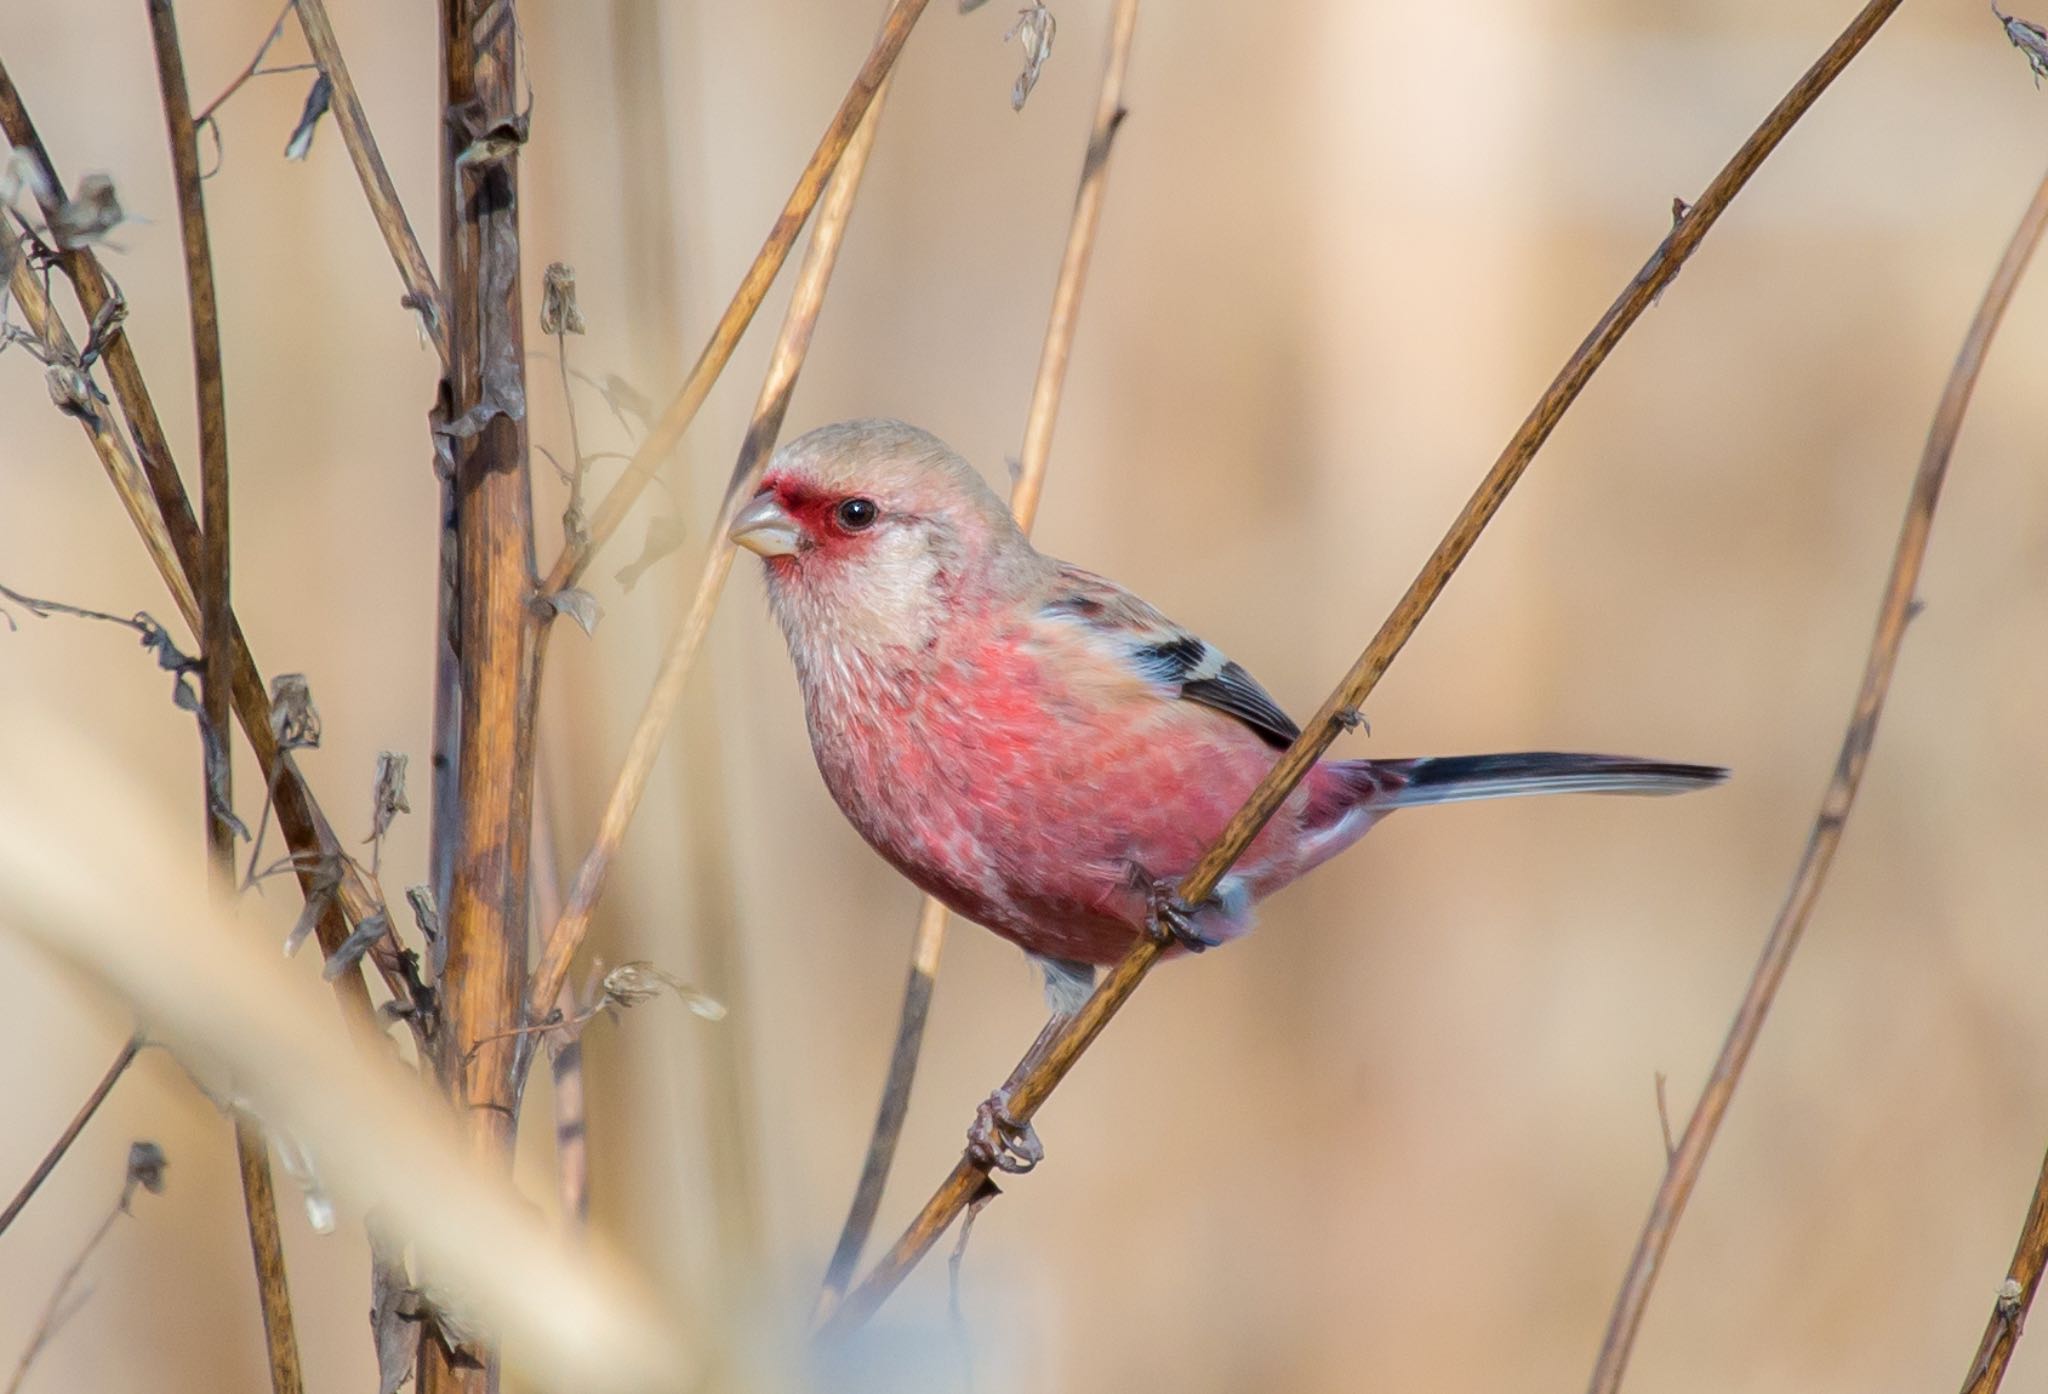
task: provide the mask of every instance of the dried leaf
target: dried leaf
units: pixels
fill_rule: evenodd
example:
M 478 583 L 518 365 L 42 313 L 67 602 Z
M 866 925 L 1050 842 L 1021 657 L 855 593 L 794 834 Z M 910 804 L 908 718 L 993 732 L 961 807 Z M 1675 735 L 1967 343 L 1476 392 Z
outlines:
M 308 681 L 303 673 L 278 674 L 271 682 L 270 724 L 273 737 L 283 750 L 318 748 L 322 733 L 321 719 L 311 697 Z
M 337 895 L 341 878 L 341 869 L 338 857 L 324 856 L 314 862 L 308 877 L 302 909 L 284 944 L 285 957 L 292 957 L 315 929 Z
M 446 942 L 442 934 L 438 906 L 430 886 L 422 884 L 408 887 L 405 894 L 414 916 L 416 925 L 428 947 L 427 961 L 431 978 L 438 982 L 445 968 Z
M 373 946 L 391 932 L 387 913 L 381 909 L 359 921 L 350 934 L 325 961 L 322 972 L 323 979 L 331 982 L 351 970 Z
M 62 204 L 50 219 L 48 231 L 60 249 L 71 250 L 101 242 L 109 232 L 125 220 L 112 179 L 102 172 L 83 176 L 74 196 Z
M 499 120 L 471 141 L 458 156 L 455 162 L 457 168 L 490 164 L 514 154 L 529 138 L 529 119 L 522 114 Z
M 421 1328 L 418 1318 L 419 1301 L 407 1271 L 402 1244 L 391 1232 L 374 1211 L 367 1220 L 372 1261 L 372 1303 L 370 1317 L 379 1365 L 379 1394 L 393 1394 L 414 1374 Z
M 1014 38 L 1020 41 L 1024 54 L 1024 66 L 1017 79 L 1011 95 L 1013 109 L 1020 112 L 1039 79 L 1043 68 L 1051 55 L 1057 25 L 1054 16 L 1041 0 L 1033 0 L 1032 4 L 1019 11 L 1018 20 L 1004 36 L 1005 43 Z
M 650 519 L 646 538 L 639 556 L 615 572 L 615 580 L 629 593 L 643 574 L 664 557 L 680 549 L 688 538 L 683 519 L 672 514 L 659 514 Z
M 372 829 L 366 843 L 378 843 L 385 836 L 398 814 L 411 812 L 406 787 L 409 758 L 406 754 L 386 750 L 379 752 L 373 789 Z
M 2043 77 L 2048 77 L 2048 29 L 2031 21 L 2003 14 L 1994 2 L 1991 7 L 1994 15 L 1999 21 L 2010 43 L 2021 50 L 2033 74 L 2037 89 Z
M 566 334 L 585 334 L 586 325 L 577 302 L 574 268 L 562 262 L 552 262 L 545 269 L 543 279 L 543 297 L 540 315 L 541 333 L 552 336 Z
M 707 1020 L 720 1020 L 727 1014 L 724 1005 L 680 978 L 646 961 L 634 961 L 621 964 L 605 973 L 601 985 L 600 1007 L 632 1008 L 652 999 L 665 989 L 673 992 L 690 1011 Z
M 46 370 L 46 386 L 54 405 L 64 415 L 96 423 L 98 419 L 97 403 L 105 401 L 91 382 L 89 376 L 73 364 L 58 362 L 49 364 Z
M 300 1188 L 310 1227 L 318 1234 L 332 1233 L 336 1225 L 335 1208 L 319 1179 L 310 1155 L 302 1143 L 290 1133 L 273 1126 L 268 1132 L 268 1138 L 275 1152 L 280 1168 Z
M 546 602 L 556 614 L 567 614 L 589 635 L 593 635 L 602 617 L 602 608 L 591 592 L 571 586 L 546 597 Z
M 330 78 L 324 71 L 318 74 L 307 95 L 298 121 L 291 134 L 284 152 L 286 159 L 303 162 L 309 155 L 314 133 L 320 118 L 329 111 L 333 88 Z
M 152 1194 L 162 1194 L 166 1181 L 167 1158 L 162 1148 L 152 1141 L 138 1140 L 131 1144 L 126 1167 L 126 1181 L 131 1187 L 138 1185 Z

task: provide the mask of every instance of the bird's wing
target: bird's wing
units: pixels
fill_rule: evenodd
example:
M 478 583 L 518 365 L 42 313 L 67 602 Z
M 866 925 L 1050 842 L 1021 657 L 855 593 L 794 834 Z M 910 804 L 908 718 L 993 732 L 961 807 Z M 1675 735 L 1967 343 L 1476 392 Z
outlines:
M 1275 748 L 1287 748 L 1300 733 L 1299 727 L 1247 671 L 1209 643 L 1176 624 L 1140 598 L 1100 576 L 1062 564 L 1038 612 L 1041 618 L 1077 630 L 1089 646 L 1164 696 L 1198 703 L 1236 718 Z

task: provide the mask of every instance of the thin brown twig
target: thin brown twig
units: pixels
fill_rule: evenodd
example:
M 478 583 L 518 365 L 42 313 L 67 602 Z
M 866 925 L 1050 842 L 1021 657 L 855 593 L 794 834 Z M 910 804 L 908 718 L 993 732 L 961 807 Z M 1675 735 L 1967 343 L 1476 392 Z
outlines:
M 2044 1159 L 2007 1275 L 1994 1299 L 1993 1309 L 1963 1387 L 1963 1394 L 1994 1394 L 2002 1381 L 2048 1261 L 2048 1157 Z
M 139 1032 L 129 1038 L 106 1071 L 24 1184 L 0 1214 L 0 1234 L 3 1234 L 53 1172 L 137 1056 L 146 1039 Z
M 1616 1301 L 1589 1386 L 1590 1394 L 1610 1394 L 1619 1388 L 1646 1305 L 1674 1231 L 1693 1190 L 1749 1056 L 1825 882 L 1861 781 L 1906 631 L 1939 497 L 1962 423 L 1992 337 L 2048 221 L 2048 178 L 2044 178 L 1985 292 L 1945 386 L 1916 473 L 1863 674 L 1836 764 L 1789 888 L 1720 1053 L 1660 1184 Z M 2029 1299 L 2040 1272 L 2037 1264 L 2026 1290 Z
M 592 513 L 586 539 L 565 547 L 542 584 L 542 595 L 551 595 L 576 585 L 590 562 L 618 528 L 658 468 L 688 428 L 770 288 L 804 224 L 901 53 L 911 30 L 930 0 L 894 0 L 875 43 L 702 351 L 678 390 L 636 448 L 632 460 Z
M 89 1259 L 122 1216 L 128 1215 L 135 1190 L 140 1186 L 155 1191 L 161 1189 L 162 1154 L 152 1143 L 131 1144 L 129 1166 L 118 1198 L 59 1279 L 6 1388 L 5 1394 L 17 1394 L 34 1362 L 73 1313 L 78 1304 L 66 1306 L 66 1299 Z M 138 1166 L 138 1158 L 150 1162 L 156 1170 L 149 1172 Z
M 1126 112 L 1122 99 L 1137 15 L 1137 0 L 1118 0 L 1113 16 L 1103 76 L 1035 378 L 1018 469 L 1011 493 L 1010 506 L 1022 530 L 1030 532 L 1040 501 L 1087 273 L 1099 229 L 1111 149 Z M 898 1027 L 873 1131 L 850 1207 L 825 1273 L 813 1318 L 820 1321 L 845 1293 L 873 1227 L 904 1125 L 948 922 L 948 911 L 936 899 L 925 897 L 915 931 Z
M 450 364 L 450 329 L 447 306 L 405 212 L 395 184 L 383 160 L 322 0 L 294 0 L 294 7 L 313 59 L 332 84 L 331 112 L 356 171 L 375 220 L 405 286 L 407 304 L 417 312 L 445 370 Z
M 548 932 L 527 998 L 528 1020 L 538 1020 L 557 1003 L 574 957 L 586 937 L 598 898 L 641 797 L 731 569 L 736 549 L 725 532 L 767 465 L 805 359 L 885 103 L 888 80 L 885 76 L 829 178 L 754 411 L 710 538 L 710 545 L 690 605 L 670 644 L 602 814 L 599 832 L 573 878 L 563 912 Z
M 203 571 L 200 528 L 134 351 L 119 327 L 123 303 L 90 246 L 59 250 L 55 262 L 70 281 L 88 318 L 109 328 L 94 345 L 135 444 L 133 453 L 105 412 L 85 412 L 79 419 L 190 631 L 201 632 L 195 580 Z M 233 636 L 235 713 L 275 794 L 279 825 L 295 854 L 306 860 L 299 872 L 302 893 L 316 892 L 312 865 L 321 858 L 339 858 L 344 872 L 339 894 L 319 918 L 318 935 L 324 953 L 331 954 L 349 937 L 350 927 L 383 912 L 382 890 L 357 865 L 341 856 L 339 841 L 289 751 L 281 748 L 270 729 L 269 690 L 237 624 Z M 45 219 L 57 213 L 63 184 L 4 63 L 0 61 L 0 135 L 32 162 Z M 0 222 L 0 265 L 12 266 L 10 286 L 29 326 L 49 351 L 77 364 L 79 355 L 22 255 L 20 239 Z M 351 970 L 333 980 L 352 1026 L 374 1031 L 374 1017 L 361 973 Z M 369 955 L 391 991 L 405 1001 L 409 982 L 395 937 L 386 934 Z
M 171 0 L 149 0 L 148 8 L 177 195 L 189 301 L 201 459 L 202 570 L 199 579 L 202 656 L 202 711 L 211 735 L 202 765 L 202 807 L 215 892 L 224 899 L 233 896 L 236 825 L 232 813 L 232 765 L 224 748 L 216 754 L 211 743 L 224 743 L 229 728 L 233 672 L 230 555 L 230 491 L 224 375 L 217 299 L 202 185 L 197 134 Z M 255 1120 L 237 1115 L 233 1125 L 273 1394 L 302 1394 L 303 1378 L 282 1249 L 267 1142 Z
M 1553 379 L 1368 646 L 1204 856 L 1175 889 L 1186 904 L 1200 904 L 1335 738 L 1356 721 L 1357 710 L 1422 620 L 1556 425 L 1619 341 L 1667 285 L 1762 162 L 1897 8 L 1902 0 L 1870 0 L 1815 64 L 1792 87 L 1673 228 Z M 1029 1121 L 1158 961 L 1165 947 L 1158 937 L 1142 936 L 1009 1092 L 1010 1113 L 1021 1124 Z M 898 1241 L 818 1331 L 831 1339 L 856 1329 L 877 1309 L 987 1181 L 989 1168 L 964 1155 Z
M 197 112 L 193 118 L 195 129 L 205 125 L 215 116 L 221 106 L 257 75 L 265 58 L 281 36 L 286 21 L 293 11 L 294 0 L 285 0 L 266 36 L 247 64 L 223 89 L 218 95 Z
M 1907 627 L 1939 497 L 1969 402 L 1992 338 L 2048 220 L 2048 177 L 2044 177 L 1986 289 L 1944 388 L 1915 476 L 1863 673 L 1837 761 L 1795 873 L 1715 1065 L 1680 1138 L 1638 1240 L 1606 1331 L 1588 1389 L 1594 1394 L 1612 1394 L 1620 1385 L 1643 1314 L 1676 1225 L 1682 1216 L 1763 1024 L 1828 875 L 1863 776 Z M 2019 1323 L 1995 1314 L 1970 1389 L 1994 1389 Z M 2024 1293 L 2029 1301 L 2041 1273 L 2038 1237 L 2028 1275 L 2029 1242 L 2024 1236 L 2014 1275 L 2026 1278 Z

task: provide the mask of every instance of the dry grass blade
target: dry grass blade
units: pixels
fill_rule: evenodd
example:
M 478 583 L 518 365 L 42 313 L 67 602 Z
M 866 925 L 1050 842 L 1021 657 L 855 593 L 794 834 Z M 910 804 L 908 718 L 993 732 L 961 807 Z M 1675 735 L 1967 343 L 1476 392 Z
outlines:
M 320 990 L 239 925 L 223 923 L 176 829 L 182 820 L 151 804 L 105 752 L 48 711 L 9 710 L 0 722 L 0 764 L 12 777 L 0 785 L 0 932 L 16 933 L 133 1004 L 158 1041 L 219 1096 L 252 1110 L 278 1135 L 294 1138 L 334 1200 L 352 1220 L 375 1210 L 436 1280 L 427 1297 L 505 1333 L 507 1358 L 534 1386 L 620 1393 L 687 1388 L 705 1351 L 677 1313 L 658 1310 L 650 1293 L 590 1242 L 565 1245 L 498 1172 L 478 1164 L 441 1107 L 393 1058 L 357 1051 L 329 1013 L 319 1011 Z
M 1137 0 L 1118 0 L 1113 16 L 1104 73 L 1034 383 L 1017 475 L 1011 493 L 1011 508 L 1021 527 L 1029 533 L 1040 502 L 1087 272 L 1097 235 L 1106 188 L 1109 154 L 1125 114 L 1123 94 L 1137 15 Z M 927 896 L 914 934 L 903 1003 L 877 1117 L 855 1194 L 823 1279 L 816 1317 L 821 1319 L 845 1292 L 874 1223 L 904 1124 L 948 921 L 944 906 Z
M 129 1038 L 99 1082 L 85 1100 L 28 1179 L 0 1214 L 0 1235 L 4 1233 L 52 1173 L 136 1057 L 144 1043 L 143 1037 L 138 1034 Z
M 201 452 L 203 557 L 199 581 L 203 662 L 202 719 L 209 734 L 202 783 L 207 845 L 215 893 L 225 898 L 233 894 L 236 824 L 233 820 L 231 763 L 226 752 L 233 680 L 229 489 L 225 392 L 218 309 L 195 126 L 174 13 L 168 0 L 150 0 L 149 13 L 178 201 L 189 301 Z M 273 1394 L 300 1394 L 303 1380 L 282 1249 L 267 1142 L 253 1120 L 237 1117 L 233 1125 Z
M 651 427 L 620 478 L 604 496 L 589 520 L 587 538 L 566 546 L 544 581 L 541 593 L 551 595 L 576 585 L 595 554 L 614 534 L 667 455 L 684 434 L 751 321 L 837 165 L 841 162 L 929 0 L 894 0 L 869 55 L 801 174 L 770 232 L 681 387 Z
M 447 309 L 420 245 L 405 214 L 394 183 L 381 156 L 322 0 L 294 0 L 294 7 L 308 45 L 319 68 L 332 84 L 331 110 L 376 221 L 406 288 L 405 303 L 417 312 L 445 368 L 451 360 Z
M 1942 485 L 1986 352 L 2048 220 L 2048 177 L 2044 177 L 1985 291 L 1946 384 L 1916 472 L 1863 673 L 1838 758 L 1799 863 L 1724 1044 L 1672 1156 L 1624 1277 L 1589 1386 L 1590 1394 L 1610 1394 L 1619 1388 L 1642 1317 L 1673 1233 L 1694 1188 L 1748 1058 L 1827 877 L 1864 772 L 1908 624 Z M 2024 1289 L 2029 1300 L 2041 1272 L 2038 1241 L 2031 1276 Z
M 1412 634 L 1572 402 L 1629 329 L 1674 276 L 1763 161 L 1897 8 L 1902 0 L 1870 0 L 1810 69 L 1789 90 L 1662 242 L 1554 378 L 1368 646 L 1214 844 L 1176 889 L 1186 903 L 1200 904 L 1337 735 L 1354 721 L 1358 708 Z M 1145 936 L 1109 973 L 1085 1004 L 1009 1091 L 1011 1114 L 1027 1123 L 1155 965 L 1164 949 L 1158 941 Z M 894 1246 L 819 1330 L 826 1339 L 855 1329 L 875 1311 L 987 1182 L 988 1170 L 963 1157 Z
M 873 143 L 888 89 L 885 78 L 830 178 L 735 469 L 711 535 L 709 549 L 690 605 L 667 651 L 603 813 L 597 838 L 577 869 L 563 911 L 547 935 L 526 1001 L 529 1020 L 540 1020 L 555 1006 L 573 959 L 584 938 L 613 861 L 640 800 L 733 563 L 736 547 L 725 536 L 734 512 L 747 499 L 769 459 L 802 366 Z

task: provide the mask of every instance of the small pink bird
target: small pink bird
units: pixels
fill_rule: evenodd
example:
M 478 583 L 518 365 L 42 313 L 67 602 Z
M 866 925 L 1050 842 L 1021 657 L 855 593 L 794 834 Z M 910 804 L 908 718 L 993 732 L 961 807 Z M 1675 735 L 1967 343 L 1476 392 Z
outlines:
M 1672 793 L 1720 782 L 1723 769 L 1591 754 L 1529 753 L 1419 759 L 1325 761 L 1315 766 L 1203 906 L 1178 906 L 1171 892 L 1299 731 L 1257 681 L 1218 650 L 1112 582 L 1038 553 L 976 471 L 933 435 L 895 421 L 858 421 L 819 428 L 781 449 L 729 536 L 764 559 L 769 600 L 795 662 L 816 762 L 836 803 L 870 845 L 921 889 L 1024 949 L 1040 965 L 1055 1012 L 1073 1012 L 1092 986 L 1096 966 L 1116 962 L 1142 933 L 1171 934 L 1186 948 L 1208 947 L 1246 932 L 1253 904 L 1345 849 L 1393 809 L 1462 800 L 1553 792 Z

